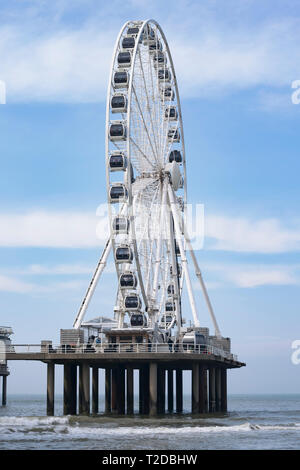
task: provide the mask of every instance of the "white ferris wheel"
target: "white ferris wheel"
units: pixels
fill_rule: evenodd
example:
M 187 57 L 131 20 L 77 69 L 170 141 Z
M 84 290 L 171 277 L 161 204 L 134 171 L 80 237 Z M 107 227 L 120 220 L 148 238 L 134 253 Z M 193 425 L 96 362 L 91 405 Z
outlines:
M 106 172 L 110 227 L 110 235 L 74 323 L 74 328 L 80 327 L 93 292 L 104 269 L 110 252 L 112 251 L 118 279 L 118 284 L 114 312 L 119 328 L 147 329 L 151 331 L 165 331 L 168 337 L 173 332 L 179 337 L 182 326 L 182 292 L 186 288 L 195 328 L 200 326 L 194 296 L 187 257 L 188 253 L 200 283 L 214 326 L 216 335 L 220 337 L 220 332 L 184 222 L 184 212 L 187 200 L 186 164 L 183 127 L 179 95 L 175 71 L 167 40 L 159 24 L 154 20 L 126 22 L 119 33 L 114 50 L 108 86 L 106 118 Z

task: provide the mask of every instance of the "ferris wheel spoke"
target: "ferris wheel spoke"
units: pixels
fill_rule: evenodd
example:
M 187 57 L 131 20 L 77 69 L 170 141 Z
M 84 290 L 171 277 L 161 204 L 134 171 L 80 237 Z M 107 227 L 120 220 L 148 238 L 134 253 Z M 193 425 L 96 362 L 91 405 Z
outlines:
M 130 140 L 139 152 L 152 167 L 154 170 L 155 168 L 155 166 L 154 165 L 145 154 L 143 151 L 134 139 L 130 136 Z
M 146 83 L 145 74 L 140 52 L 140 50 L 138 55 L 139 57 L 139 61 L 141 69 L 144 86 L 145 95 L 147 104 L 147 108 L 149 113 L 151 125 L 152 127 L 153 135 L 156 136 L 156 134 L 153 123 L 152 114 L 151 112 L 152 108 L 150 104 L 149 96 L 148 92 L 148 88 Z M 159 146 L 157 154 L 160 155 L 159 150 Z
M 136 101 L 138 108 L 140 114 L 143 122 L 144 127 L 153 155 L 158 163 L 158 156 L 153 147 L 153 146 L 150 135 L 149 136 L 149 131 L 145 121 L 143 113 L 141 108 L 140 103 L 137 96 L 134 85 L 133 86 L 133 90 Z
M 148 69 L 150 77 L 151 86 L 153 99 L 152 100 L 154 103 L 152 107 L 153 112 L 151 112 L 151 114 L 149 110 L 150 120 L 153 134 L 154 143 L 156 150 L 157 155 L 159 156 L 159 149 L 157 139 L 157 131 L 158 125 L 157 127 L 158 117 L 158 105 L 157 107 L 154 99 L 155 95 L 154 89 L 153 74 L 153 68 L 150 59 L 151 59 L 149 50 L 148 52 Z M 155 121 L 155 127 L 153 121 Z M 154 117 L 155 119 L 152 118 Z

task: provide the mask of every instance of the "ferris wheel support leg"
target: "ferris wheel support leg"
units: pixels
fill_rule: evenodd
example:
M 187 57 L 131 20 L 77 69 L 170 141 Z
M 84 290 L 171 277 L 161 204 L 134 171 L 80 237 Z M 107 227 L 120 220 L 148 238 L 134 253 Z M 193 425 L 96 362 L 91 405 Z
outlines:
M 208 294 L 202 275 L 197 259 L 190 240 L 189 236 L 185 227 L 186 223 L 184 226 L 184 235 L 187 245 L 188 250 L 190 251 L 195 270 L 195 273 L 199 281 L 205 300 L 212 320 L 215 330 L 215 335 L 220 338 L 222 336 L 215 316 Z M 174 198 L 174 194 L 172 188 L 170 188 L 173 194 L 173 200 Z
M 157 253 L 156 259 L 155 262 L 156 263 L 155 267 L 153 283 L 152 296 L 153 299 L 156 300 L 157 291 L 158 283 L 159 267 L 160 269 L 161 258 L 162 236 L 160 232 L 160 236 L 158 240 Z M 165 183 L 164 184 L 162 188 L 161 200 L 160 213 L 160 225 L 161 227 L 164 220 L 165 209 L 167 192 L 167 187 Z
M 181 331 L 182 321 L 182 317 L 180 297 L 179 285 L 177 263 L 175 251 L 175 246 L 174 239 L 175 241 L 174 231 L 174 227 L 172 213 L 170 212 L 169 216 L 170 232 L 169 230 L 170 236 L 171 255 L 172 263 L 172 274 L 175 296 L 175 304 L 177 327 L 177 336 L 179 336 Z M 174 324 L 173 320 L 169 328 L 171 330 Z
M 188 237 L 186 237 L 187 245 L 188 249 L 191 253 L 191 256 L 194 264 L 195 270 L 196 275 L 198 279 L 205 299 L 215 330 L 215 335 L 220 338 L 221 337 L 221 333 L 214 313 L 208 294 L 202 275 L 201 271 L 198 264 L 195 254 L 190 241 Z
M 91 281 L 76 318 L 72 328 L 79 329 L 83 320 L 89 303 L 92 297 L 97 284 L 100 277 L 106 265 L 107 259 L 111 250 L 112 246 L 111 236 L 107 241 L 97 266 L 94 274 Z
M 174 196 L 172 189 L 170 185 L 168 185 L 169 204 L 171 209 L 174 221 L 175 235 L 176 235 L 181 257 L 182 266 L 185 274 L 187 289 L 192 312 L 195 326 L 200 326 L 199 320 L 197 314 L 195 302 L 188 267 L 186 255 L 183 246 L 181 238 L 181 234 L 180 225 L 178 214 L 176 208 L 176 204 Z

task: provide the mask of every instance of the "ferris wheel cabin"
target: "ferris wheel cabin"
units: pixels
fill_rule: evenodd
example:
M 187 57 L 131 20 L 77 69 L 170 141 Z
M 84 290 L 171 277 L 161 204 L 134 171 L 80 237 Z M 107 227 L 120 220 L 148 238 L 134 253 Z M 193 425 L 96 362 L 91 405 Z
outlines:
M 130 36 L 123 38 L 122 43 L 122 48 L 123 50 L 134 49 L 135 45 L 135 39 L 134 37 L 130 35 Z
M 131 294 L 126 296 L 124 301 L 125 309 L 128 311 L 140 311 L 142 307 L 141 299 L 140 298 L 137 294 L 132 294 L 131 292 Z
M 137 279 L 136 275 L 132 272 L 126 272 L 122 273 L 119 279 L 119 284 L 121 289 L 135 289 L 137 286 Z
M 122 121 L 115 121 L 110 124 L 109 129 L 109 137 L 111 141 L 122 141 L 126 140 L 127 132 L 126 128 L 126 124 Z
M 166 69 L 158 69 L 158 78 L 159 82 L 167 82 L 171 81 L 172 75 L 169 69 L 165 68 Z
M 119 171 L 121 170 L 125 171 L 127 168 L 127 157 L 123 154 L 125 153 L 121 152 L 117 151 L 117 152 L 111 154 L 109 158 L 109 165 L 110 171 Z
M 128 217 L 124 217 L 116 216 L 113 220 L 112 228 L 113 232 L 115 235 L 122 234 L 128 234 L 129 232 L 129 225 L 130 225 Z
M 175 95 L 174 90 L 170 87 L 169 86 L 161 89 L 161 99 L 167 101 L 173 101 L 175 97 Z
M 132 250 L 130 246 L 126 244 L 116 247 L 115 256 L 116 263 L 132 263 L 133 259 L 133 254 Z
M 126 187 L 125 184 L 121 183 L 115 183 L 115 184 L 111 186 L 109 193 L 110 202 L 113 203 L 125 202 L 127 200 L 128 196 L 128 192 Z
M 168 139 L 169 143 L 174 142 L 179 143 L 180 141 L 180 134 L 178 129 L 176 128 L 172 128 L 168 130 Z
M 178 163 L 182 163 L 182 155 L 180 151 L 178 150 L 172 150 L 169 154 L 169 155 L 168 159 L 171 164 L 174 161 Z
M 178 114 L 176 106 L 168 106 L 165 111 L 165 119 L 169 121 L 177 121 L 178 117 Z
M 129 78 L 130 80 L 129 73 L 126 71 L 117 71 L 119 72 L 115 72 L 113 76 L 113 86 L 115 89 L 122 88 L 127 88 L 129 83 Z
M 127 68 L 131 66 L 131 62 L 132 58 L 131 52 L 127 51 L 123 52 L 119 52 L 117 59 L 118 64 L 121 68 L 125 67 Z
M 111 109 L 112 113 L 126 113 L 127 111 L 127 96 L 122 93 L 117 93 L 113 95 L 111 99 Z

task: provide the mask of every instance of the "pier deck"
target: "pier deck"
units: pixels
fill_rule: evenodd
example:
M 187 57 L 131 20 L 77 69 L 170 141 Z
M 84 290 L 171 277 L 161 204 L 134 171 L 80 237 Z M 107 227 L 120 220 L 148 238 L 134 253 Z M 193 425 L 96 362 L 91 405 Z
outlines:
M 212 346 L 196 346 L 191 349 L 185 349 L 183 345 L 162 346 L 158 345 L 145 346 L 120 343 L 104 344 L 92 350 L 90 345 L 82 345 L 73 347 L 45 345 L 11 345 L 6 353 L 6 361 L 40 361 L 47 364 L 47 415 L 54 415 L 54 399 L 55 365 L 64 365 L 64 414 L 91 414 L 90 393 L 92 389 L 92 413 L 98 413 L 99 405 L 99 369 L 105 369 L 105 413 L 133 414 L 134 406 L 134 370 L 139 370 L 139 414 L 151 415 L 162 414 L 166 409 L 166 394 L 168 411 L 172 412 L 174 408 L 174 390 L 176 394 L 175 407 L 176 412 L 183 412 L 183 370 L 191 370 L 192 386 L 192 413 L 211 413 L 227 411 L 227 369 L 236 369 L 246 365 L 238 360 L 236 356 Z M 92 369 L 92 387 L 90 385 L 90 369 Z

